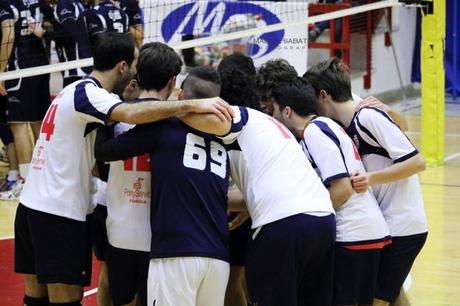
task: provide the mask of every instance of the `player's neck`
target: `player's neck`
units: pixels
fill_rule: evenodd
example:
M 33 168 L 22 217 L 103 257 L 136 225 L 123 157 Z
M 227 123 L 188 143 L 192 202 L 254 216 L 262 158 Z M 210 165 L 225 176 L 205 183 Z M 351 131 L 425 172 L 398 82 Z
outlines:
M 294 117 L 293 119 L 294 127 L 294 131 L 292 131 L 294 134 L 298 139 L 302 139 L 303 138 L 303 134 L 305 129 L 310 122 L 316 115 L 312 114 L 313 115 L 304 116 L 306 117 L 296 115 L 295 119 Z
M 334 103 L 334 109 L 331 111 L 333 112 L 331 117 L 336 120 L 340 122 L 344 127 L 348 127 L 353 119 L 355 112 L 355 111 L 357 104 L 354 100 L 350 100 L 349 101 L 341 103 Z
M 139 98 L 153 98 L 163 101 L 167 100 L 168 96 L 168 92 L 164 91 L 150 90 L 142 90 L 140 93 Z
M 91 72 L 90 76 L 94 78 L 101 84 L 102 88 L 103 88 L 109 92 L 112 92 L 115 86 L 116 82 L 111 76 L 110 73 L 103 72 L 95 70 L 92 71 L 94 72 Z

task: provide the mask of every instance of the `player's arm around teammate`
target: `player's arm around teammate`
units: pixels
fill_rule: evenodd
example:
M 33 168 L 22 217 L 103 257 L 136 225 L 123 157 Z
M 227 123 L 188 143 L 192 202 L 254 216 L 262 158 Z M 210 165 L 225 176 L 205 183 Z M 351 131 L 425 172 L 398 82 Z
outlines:
M 384 169 L 362 173 L 358 173 L 352 177 L 353 187 L 361 190 L 369 185 L 379 185 L 396 181 L 407 178 L 425 170 L 426 166 L 425 161 L 419 152 L 417 154 L 404 161 L 394 164 Z
M 34 297 L 49 297 L 51 303 L 58 304 L 80 305 L 83 294 L 83 286 L 87 284 L 90 273 L 90 266 L 86 251 L 90 249 L 87 238 L 86 215 L 88 208 L 89 187 L 87 183 L 94 159 L 93 149 L 95 130 L 86 127 L 100 124 L 107 124 L 111 121 L 125 121 L 129 123 L 142 123 L 158 120 L 188 111 L 211 113 L 218 113 L 225 119 L 231 111 L 222 99 L 194 100 L 173 103 L 166 105 L 151 99 L 136 105 L 122 102 L 110 93 L 122 91 L 135 74 L 138 52 L 129 34 L 109 33 L 101 35 L 94 48 L 94 72 L 88 77 L 64 88 L 49 108 L 34 151 L 35 165 L 30 167 L 30 177 L 24 187 L 15 221 L 15 271 L 26 275 L 26 294 L 38 288 L 42 291 Z M 51 229 L 61 225 L 69 230 L 57 231 Z M 51 185 L 55 192 L 47 192 Z
M 407 159 L 394 164 L 384 169 L 365 173 L 355 173 L 352 177 L 353 188 L 361 191 L 366 190 L 369 185 L 379 185 L 403 179 L 411 176 L 425 170 L 426 165 L 422 156 L 418 153 Z M 358 113 L 363 109 L 371 107 L 385 111 L 397 125 L 397 127 L 391 124 L 387 128 L 389 129 L 388 133 L 395 135 L 401 134 L 399 130 L 404 131 L 408 129 L 407 121 L 405 120 L 404 116 L 393 110 L 377 99 L 373 97 L 368 97 L 359 104 L 356 109 Z M 360 116 L 362 124 L 373 126 L 375 131 L 379 125 L 384 126 L 388 124 L 387 120 L 380 116 L 373 118 L 369 118 L 366 116 Z M 382 146 L 389 146 L 389 142 L 384 140 Z M 367 111 L 362 112 L 367 114 Z
M 362 109 L 368 107 L 372 107 L 380 109 L 387 113 L 400 128 L 404 132 L 408 130 L 409 128 L 408 123 L 404 115 L 403 115 L 397 111 L 387 105 L 371 95 L 360 102 L 356 108 L 356 112 L 357 112 Z

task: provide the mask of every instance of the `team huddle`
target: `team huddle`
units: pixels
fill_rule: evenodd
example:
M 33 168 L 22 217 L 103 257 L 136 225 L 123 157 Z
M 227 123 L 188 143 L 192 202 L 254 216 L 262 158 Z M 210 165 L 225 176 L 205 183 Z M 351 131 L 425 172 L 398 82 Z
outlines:
M 79 306 L 83 297 L 83 287 L 90 284 L 93 251 L 102 264 L 98 296 L 98 305 L 203 306 L 388 305 L 395 302 L 416 257 L 424 245 L 428 230 L 417 173 L 425 168 L 424 160 L 402 130 L 406 124 L 404 117 L 373 98 L 359 102 L 353 99 L 348 68 L 336 57 L 312 66 L 302 77 L 285 59 L 270 60 L 256 69 L 250 57 L 236 53 L 223 58 L 217 67 L 194 67 L 181 84 L 175 84 L 183 64 L 181 58 L 173 49 L 162 43 L 135 44 L 139 14 L 110 13 L 113 3 L 105 0 L 98 8 L 99 14 L 87 14 L 86 24 L 72 23 L 76 34 L 80 25 L 89 29 L 94 65 L 90 74 L 83 77 L 84 71 L 70 71 L 64 77 L 64 89 L 55 97 L 44 116 L 15 218 L 15 271 L 25 275 L 24 306 L 58 305 Z M 64 28 L 67 20 L 76 20 L 83 6 L 60 0 L 57 13 Z M 62 54 L 75 60 L 86 52 L 78 42 Z M 109 26 L 100 16 L 105 14 L 117 21 Z M 177 98 L 171 96 L 180 85 Z M 85 39 L 79 36 L 73 42 Z
M 94 48 L 94 70 L 90 75 L 65 87 L 52 103 L 43 122 L 53 127 L 41 133 L 35 148 L 33 162 L 21 197 L 15 223 L 16 245 L 16 272 L 27 274 L 25 305 L 56 305 L 80 305 L 82 286 L 87 285 L 91 274 L 91 224 L 96 225 L 96 250 L 107 261 L 109 290 L 113 305 L 141 304 L 150 305 L 238 305 L 226 292 L 231 266 L 243 266 L 249 305 L 383 305 L 394 302 L 415 258 L 425 242 L 427 230 L 417 173 L 425 168 L 423 159 L 392 118 L 380 108 L 360 105 L 352 99 L 348 70 L 339 59 L 334 58 L 311 67 L 302 78 L 286 60 L 270 60 L 257 70 L 249 57 L 237 53 L 224 58 L 217 68 L 199 67 L 192 69 L 181 85 L 178 101 L 167 101 L 174 89 L 182 63 L 175 51 L 161 43 L 148 43 L 138 50 L 130 37 L 124 34 L 110 33 L 99 36 Z M 251 216 L 239 228 L 229 231 L 228 211 Z M 92 216 L 93 202 L 107 205 L 106 219 L 99 204 Z M 93 183 L 92 172 L 108 183 Z M 104 245 L 103 229 L 107 232 L 108 244 Z M 97 159 L 99 171 L 93 171 Z

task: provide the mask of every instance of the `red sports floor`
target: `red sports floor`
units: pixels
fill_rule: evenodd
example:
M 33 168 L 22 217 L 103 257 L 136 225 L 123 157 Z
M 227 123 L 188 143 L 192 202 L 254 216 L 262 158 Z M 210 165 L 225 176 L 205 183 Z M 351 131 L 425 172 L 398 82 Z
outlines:
M 0 306 L 14 306 L 23 305 L 22 300 L 24 293 L 24 287 L 21 275 L 14 273 L 14 239 L 6 239 L 4 240 L 0 240 Z M 97 285 L 97 281 L 99 270 L 99 264 L 93 257 L 93 270 L 91 286 L 85 288 L 85 296 L 82 304 L 85 306 L 96 306 L 96 294 L 94 289 Z

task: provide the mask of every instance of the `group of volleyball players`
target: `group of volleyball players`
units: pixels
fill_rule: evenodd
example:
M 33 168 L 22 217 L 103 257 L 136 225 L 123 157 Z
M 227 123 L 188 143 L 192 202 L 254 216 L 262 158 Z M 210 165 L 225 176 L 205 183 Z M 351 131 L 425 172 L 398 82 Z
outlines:
M 417 174 L 425 168 L 424 160 L 399 127 L 401 119 L 382 104 L 371 100 L 360 104 L 352 99 L 348 69 L 337 57 L 312 66 L 302 78 L 286 60 L 270 60 L 256 70 L 250 57 L 235 53 L 223 59 L 216 70 L 210 67 L 193 68 L 182 84 L 175 84 L 183 61 L 172 49 L 161 43 L 148 43 L 138 50 L 128 34 L 110 33 L 101 35 L 94 43 L 94 70 L 89 76 L 68 85 L 59 94 L 48 109 L 34 150 L 32 162 L 15 220 L 15 270 L 25 275 L 25 306 L 81 305 L 83 290 L 91 275 L 92 202 L 107 204 L 107 217 L 98 222 L 95 245 L 107 261 L 110 304 L 119 305 L 385 305 L 394 302 L 409 271 L 427 236 L 427 226 Z M 176 102 L 168 100 L 176 86 L 182 87 Z M 90 178 L 91 172 L 107 181 L 106 186 Z M 110 165 L 108 171 L 102 167 L 94 168 L 96 160 Z

